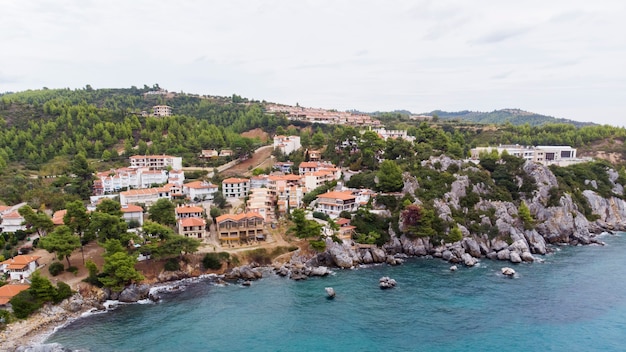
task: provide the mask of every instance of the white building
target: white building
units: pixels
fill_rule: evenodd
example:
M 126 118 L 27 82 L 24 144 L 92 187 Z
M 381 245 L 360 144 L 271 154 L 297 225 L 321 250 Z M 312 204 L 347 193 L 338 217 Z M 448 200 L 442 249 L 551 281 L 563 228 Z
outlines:
M 175 208 L 176 219 L 194 218 L 201 218 L 204 216 L 205 212 L 204 208 L 199 206 L 185 205 L 183 206 L 179 206 Z
M 228 178 L 222 181 L 222 192 L 225 198 L 241 198 L 245 197 L 250 189 L 250 180 L 243 178 Z
M 314 210 L 328 214 L 332 218 L 338 217 L 341 212 L 344 211 L 352 212 L 357 210 L 356 198 L 351 191 L 331 191 L 317 196 L 317 202 Z
M 182 169 L 182 157 L 177 157 L 165 155 L 137 155 L 129 157 L 130 161 L 131 167 L 136 168 L 143 167 L 147 167 L 151 169 L 165 169 L 170 168 L 176 170 Z
M 301 148 L 300 136 L 282 136 L 278 135 L 280 136 L 275 136 L 273 142 L 274 150 L 279 149 L 284 155 L 288 155 L 293 152 Z
M 10 279 L 13 280 L 21 280 L 28 277 L 37 269 L 39 265 L 38 261 L 41 257 L 37 256 L 25 255 L 19 255 L 4 261 L 0 263 L 0 272 L 9 273 Z
M 372 129 L 372 131 L 376 133 L 384 140 L 386 140 L 390 138 L 393 139 L 401 138 L 402 139 L 412 142 L 416 141 L 414 136 L 410 136 L 408 135 L 406 130 L 387 130 L 384 128 L 379 128 L 377 129 Z
M 203 239 L 206 235 L 206 220 L 201 218 L 193 217 L 188 218 L 184 218 L 177 221 L 178 234 L 186 237 L 190 237 L 199 239 Z
M 5 214 L 1 216 L 2 222 L 0 226 L 2 229 L 0 232 L 14 233 L 19 230 L 26 230 L 26 226 L 22 224 L 25 220 L 16 210 Z
M 501 145 L 497 147 L 480 147 L 471 149 L 471 159 L 479 160 L 482 153 L 490 153 L 494 151 L 500 155 L 505 151 L 510 155 L 522 158 L 526 160 L 540 163 L 546 165 L 555 164 L 560 166 L 564 166 L 585 161 L 576 157 L 576 149 L 569 146 L 532 146 L 510 145 Z
M 146 206 L 150 206 L 161 198 L 165 198 L 171 201 L 171 195 L 173 191 L 172 185 L 166 185 L 163 187 L 158 187 L 152 188 L 131 190 L 120 192 L 120 204 L 123 206 L 129 204 L 145 204 Z
M 212 200 L 218 191 L 218 186 L 206 181 L 196 181 L 181 185 L 183 193 L 191 200 L 197 201 L 206 200 Z
M 153 111 L 152 115 L 155 116 L 162 117 L 171 116 L 172 112 L 172 108 L 166 105 L 156 105 L 158 106 L 153 106 L 152 111 Z
M 126 204 L 121 207 L 122 214 L 124 219 L 128 224 L 132 221 L 136 221 L 140 227 L 144 224 L 143 212 L 143 208 L 140 206 L 132 204 Z

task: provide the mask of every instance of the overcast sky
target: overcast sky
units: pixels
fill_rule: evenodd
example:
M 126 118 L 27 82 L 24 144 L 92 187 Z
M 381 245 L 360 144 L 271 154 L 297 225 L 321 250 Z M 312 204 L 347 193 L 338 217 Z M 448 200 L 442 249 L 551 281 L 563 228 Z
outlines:
M 504 108 L 517 108 L 556 117 L 625 126 L 626 120 L 626 0 L 530 0 L 518 1 L 494 0 L 455 1 L 312 1 L 290 0 L 260 1 L 110 0 L 106 1 L 34 0 L 3 0 L 0 12 L 0 92 L 43 88 L 81 88 L 88 84 L 95 88 L 129 87 L 158 84 L 169 91 L 228 96 L 235 93 L 245 97 L 293 105 L 343 110 L 384 111 L 403 109 L 418 113 L 439 109 L 449 111 L 469 110 L 488 111 Z

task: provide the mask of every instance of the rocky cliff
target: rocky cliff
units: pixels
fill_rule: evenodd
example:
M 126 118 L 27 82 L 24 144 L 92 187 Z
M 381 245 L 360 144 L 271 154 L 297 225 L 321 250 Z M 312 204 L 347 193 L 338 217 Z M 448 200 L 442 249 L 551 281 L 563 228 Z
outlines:
M 308 260 L 305 265 L 349 268 L 360 264 L 381 263 L 399 264 L 405 256 L 431 256 L 451 262 L 472 266 L 484 258 L 507 261 L 515 263 L 536 261 L 536 255 L 543 255 L 551 251 L 553 245 L 573 245 L 602 244 L 595 236 L 601 232 L 626 231 L 626 202 L 617 195 L 624 195 L 624 187 L 616 182 L 618 175 L 614 170 L 607 169 L 614 196 L 605 199 L 593 190 L 586 190 L 582 192 L 591 210 L 594 220 L 588 220 L 569 193 L 561 195 L 556 206 L 550 203 L 551 192 L 559 187 L 557 178 L 547 166 L 527 161 L 523 166 L 523 171 L 534 184 L 534 190 L 522 196 L 520 200 L 526 203 L 534 221 L 533 226 L 525 226 L 518 213 L 519 206 L 513 202 L 488 200 L 481 197 L 472 210 L 482 215 L 476 225 L 492 229 L 489 233 L 472 233 L 464 224 L 457 224 L 463 235 L 462 240 L 454 243 L 433 243 L 430 238 L 413 238 L 404 233 L 404 229 L 400 226 L 401 233 L 395 233 L 390 227 L 391 239 L 382 247 L 335 243 L 328 239 L 326 251 Z M 487 193 L 489 187 L 484 184 L 471 184 L 466 174 L 455 174 L 456 179 L 450 186 L 450 190 L 443 197 L 432 202 L 437 214 L 444 221 L 454 223 L 453 211 L 468 211 L 461 208 L 460 199 L 467 196 L 468 189 L 480 195 Z M 427 161 L 430 165 L 437 163 L 443 171 L 453 164 L 462 169 L 461 162 L 444 157 Z M 419 185 L 417 179 L 405 176 L 404 193 L 414 194 Z M 475 166 L 465 165 L 465 169 L 478 170 Z M 514 181 L 521 185 L 521 178 L 517 176 Z M 594 180 L 586 180 L 587 184 L 594 186 Z M 422 204 L 421 199 L 416 199 L 415 204 Z

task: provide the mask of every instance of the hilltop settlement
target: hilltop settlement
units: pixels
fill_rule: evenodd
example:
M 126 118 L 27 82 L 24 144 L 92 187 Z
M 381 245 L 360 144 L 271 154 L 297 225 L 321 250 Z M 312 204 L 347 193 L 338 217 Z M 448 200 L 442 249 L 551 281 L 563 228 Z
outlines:
M 625 129 L 608 126 L 539 125 L 486 125 L 440 120 L 435 116 L 420 114 L 342 112 L 254 101 L 234 95 L 230 97 L 203 96 L 169 92 L 157 86 L 125 89 L 40 90 L 0 95 L 0 219 L 0 276 L 0 343 L 11 348 L 28 343 L 41 326 L 51 326 L 87 310 L 104 308 L 105 300 L 131 302 L 159 296 L 151 287 L 160 283 L 208 274 L 216 281 L 247 284 L 271 272 L 296 280 L 326 275 L 335 269 L 375 263 L 398 265 L 410 256 L 428 256 L 469 268 L 484 260 L 500 261 L 509 266 L 532 262 L 561 245 L 601 244 L 596 234 L 626 230 Z

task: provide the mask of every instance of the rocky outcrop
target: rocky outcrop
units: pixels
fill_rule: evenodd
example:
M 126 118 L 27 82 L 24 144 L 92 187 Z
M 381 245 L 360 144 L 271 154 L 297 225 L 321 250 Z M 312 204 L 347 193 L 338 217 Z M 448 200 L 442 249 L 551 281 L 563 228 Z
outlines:
M 131 284 L 121 291 L 118 298 L 119 301 L 127 303 L 132 303 L 137 302 L 140 300 L 148 298 L 149 293 L 150 289 L 150 286 L 145 284 Z
M 598 215 L 598 219 L 594 222 L 597 226 L 604 229 L 621 231 L 626 230 L 626 201 L 616 197 L 604 198 L 599 195 L 595 192 L 590 190 L 584 190 L 583 194 L 587 200 L 594 214 Z
M 243 265 L 245 266 L 236 267 L 227 272 L 223 277 L 227 280 L 254 280 L 259 279 L 263 277 L 263 273 L 260 269 L 256 267 L 252 267 L 248 265 Z

